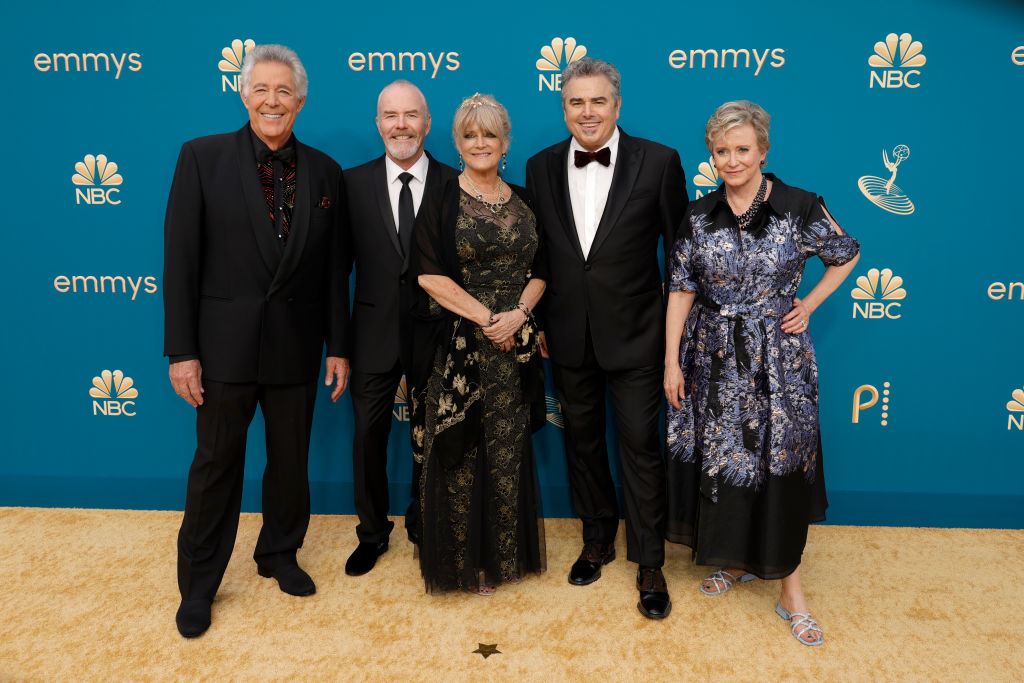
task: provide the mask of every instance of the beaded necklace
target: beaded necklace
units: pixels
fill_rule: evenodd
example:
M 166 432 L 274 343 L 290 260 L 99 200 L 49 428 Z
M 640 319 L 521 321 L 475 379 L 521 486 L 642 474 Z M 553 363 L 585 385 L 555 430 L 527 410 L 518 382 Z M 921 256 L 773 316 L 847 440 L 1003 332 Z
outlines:
M 467 174 L 462 174 L 475 193 L 475 198 L 489 209 L 492 213 L 496 215 L 505 203 L 507 198 L 503 195 L 502 191 L 503 183 L 499 177 L 495 192 L 485 193 L 489 196 L 497 195 L 497 202 L 489 202 L 484 199 L 485 194 L 473 182 Z
M 761 182 L 757 193 L 753 201 L 747 210 L 742 214 L 738 215 L 733 213 L 735 219 L 738 225 L 741 229 L 748 226 L 763 204 L 767 189 L 767 180 L 766 176 L 762 175 Z M 726 194 L 727 190 L 723 183 L 723 196 L 727 198 Z M 732 210 L 730 204 L 730 211 Z

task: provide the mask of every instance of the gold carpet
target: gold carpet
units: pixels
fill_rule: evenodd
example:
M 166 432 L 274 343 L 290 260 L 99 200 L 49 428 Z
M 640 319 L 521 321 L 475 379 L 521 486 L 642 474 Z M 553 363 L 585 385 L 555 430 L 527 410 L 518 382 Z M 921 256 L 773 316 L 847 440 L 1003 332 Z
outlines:
M 259 515 L 243 515 L 236 549 L 213 607 L 213 627 L 199 639 L 185 640 L 176 632 L 175 544 L 180 512 L 0 508 L 0 681 L 332 680 L 513 681 L 805 680 L 1024 681 L 1024 531 L 813 526 L 801 570 L 811 606 L 826 631 L 823 647 L 800 646 L 774 612 L 778 583 L 754 581 L 715 599 L 698 593 L 697 586 L 706 569 L 692 565 L 688 549 L 669 544 L 665 572 L 675 606 L 668 620 L 648 621 L 636 611 L 635 566 L 626 562 L 622 530 L 617 560 L 606 567 L 601 580 L 585 588 L 568 585 L 566 575 L 580 548 L 578 520 L 546 520 L 549 572 L 515 586 L 502 586 L 494 597 L 426 594 L 399 518 L 392 546 L 369 575 L 355 578 L 344 575 L 344 562 L 355 545 L 354 516 L 314 516 L 299 561 L 317 581 L 318 593 L 305 599 L 284 595 L 273 580 L 257 577 L 251 555 L 259 528 Z M 498 655 L 474 654 L 480 644 L 497 645 Z

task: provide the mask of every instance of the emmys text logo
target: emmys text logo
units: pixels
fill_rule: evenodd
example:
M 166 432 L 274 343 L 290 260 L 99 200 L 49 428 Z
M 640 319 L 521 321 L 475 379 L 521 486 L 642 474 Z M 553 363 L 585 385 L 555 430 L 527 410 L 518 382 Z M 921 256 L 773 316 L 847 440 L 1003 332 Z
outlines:
M 902 189 L 895 184 L 898 168 L 902 162 L 910 157 L 910 148 L 906 145 L 900 144 L 893 149 L 891 161 L 887 151 L 883 150 L 882 163 L 891 175 L 887 178 L 868 175 L 862 176 L 858 181 L 858 186 L 865 197 L 877 206 L 891 213 L 902 215 L 908 215 L 913 213 L 915 208 L 913 203 Z
M 87 154 L 83 159 L 75 164 L 75 172 L 71 179 L 73 184 L 77 186 L 75 190 L 76 204 L 98 205 L 103 204 L 117 205 L 121 203 L 118 197 L 123 179 L 118 170 L 117 164 L 111 161 L 103 154 L 97 155 Z
M 856 388 L 853 395 L 852 423 L 856 424 L 861 421 L 862 411 L 872 408 L 879 402 L 880 392 L 874 385 L 866 384 Z M 881 394 L 880 426 L 887 426 L 889 413 L 891 409 L 890 396 L 891 382 L 883 382 Z
M 868 271 L 867 275 L 858 277 L 856 281 L 857 287 L 851 291 L 851 296 L 854 300 L 852 317 L 870 319 L 897 319 L 901 317 L 901 301 L 906 298 L 907 293 L 903 286 L 903 279 L 899 276 L 894 276 L 892 270 L 888 268 L 880 270 L 873 268 Z
M 222 58 L 217 65 L 221 73 L 221 80 L 222 92 L 238 92 L 239 86 L 239 78 L 244 58 L 249 51 L 255 47 L 255 41 L 251 39 L 234 39 L 228 47 L 224 47 L 221 52 Z
M 545 395 L 546 411 L 546 421 L 559 428 L 564 428 L 565 424 L 564 415 L 559 401 L 554 397 L 550 395 Z
M 988 297 L 993 300 L 1014 300 L 1015 298 L 1019 301 L 1024 300 L 1024 282 L 994 282 L 989 285 L 987 291 Z
M 394 397 L 393 418 L 400 422 L 410 422 L 410 410 L 408 398 L 407 378 L 403 375 Z
M 1024 66 L 1024 46 L 1017 46 L 1011 53 L 1011 59 L 1012 63 L 1018 66 Z
M 58 275 L 53 279 L 53 288 L 60 293 L 93 293 L 130 294 L 132 302 L 140 293 L 153 294 L 158 291 L 157 276 L 128 276 Z
M 536 61 L 536 68 L 541 71 L 539 75 L 538 90 L 561 91 L 561 72 L 565 66 L 584 57 L 587 53 L 587 47 L 577 43 L 576 38 L 570 37 L 564 39 L 557 37 L 540 49 L 541 58 Z
M 1013 390 L 1011 396 L 1011 400 L 1007 402 L 1006 407 L 1009 412 L 1007 426 L 1008 431 L 1015 428 L 1019 431 L 1024 431 L 1024 389 L 1018 388 Z
M 709 157 L 708 161 L 700 163 L 698 167 L 698 174 L 692 177 L 692 181 L 695 187 L 704 189 L 696 189 L 695 194 L 695 199 L 703 196 L 715 190 L 720 183 L 720 178 L 713 162 L 713 157 Z
M 103 370 L 100 375 L 93 378 L 89 394 L 93 399 L 93 415 L 114 416 L 135 416 L 135 400 L 139 395 L 138 389 L 134 388 L 132 378 L 125 376 L 121 370 Z
M 758 76 L 766 64 L 773 68 L 779 68 L 786 64 L 784 48 L 767 48 L 763 50 L 742 48 L 740 49 L 692 49 L 688 50 L 676 49 L 669 53 L 668 60 L 670 67 L 677 70 L 686 68 L 693 69 L 697 68 L 704 69 L 754 69 L 754 75 Z
M 913 40 L 910 33 L 904 33 L 898 36 L 894 33 L 889 33 L 884 41 L 877 42 L 874 47 L 874 53 L 868 59 L 869 66 L 874 67 L 870 72 L 869 81 L 869 88 L 879 87 L 888 89 L 905 87 L 913 89 L 919 87 L 921 71 L 917 67 L 925 66 L 926 60 L 921 42 Z
M 459 53 L 442 51 L 436 54 L 432 52 L 389 52 L 353 52 L 348 57 L 348 67 L 354 71 L 368 71 L 393 72 L 416 71 L 430 72 L 430 79 L 436 78 L 442 66 L 448 71 L 456 71 L 460 68 Z
M 125 67 L 133 73 L 142 70 L 141 54 L 136 52 L 119 54 L 113 53 L 37 53 L 33 60 L 34 67 L 41 72 L 91 72 L 109 72 L 113 71 L 115 79 L 119 79 Z

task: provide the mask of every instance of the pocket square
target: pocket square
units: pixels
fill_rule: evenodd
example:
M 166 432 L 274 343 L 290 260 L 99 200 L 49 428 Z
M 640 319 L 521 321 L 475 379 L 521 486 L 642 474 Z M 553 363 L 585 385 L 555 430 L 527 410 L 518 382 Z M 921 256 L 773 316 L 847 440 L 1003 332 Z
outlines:
M 317 205 L 316 204 L 317 208 L 325 209 L 330 208 L 331 204 L 332 204 L 331 200 L 327 197 L 323 195 Z

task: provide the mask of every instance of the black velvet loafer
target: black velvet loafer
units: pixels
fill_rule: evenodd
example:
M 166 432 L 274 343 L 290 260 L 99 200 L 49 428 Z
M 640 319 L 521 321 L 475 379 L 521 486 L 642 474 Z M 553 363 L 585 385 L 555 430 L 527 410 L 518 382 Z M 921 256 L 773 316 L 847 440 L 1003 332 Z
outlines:
M 257 565 L 258 574 L 263 577 L 276 579 L 281 590 L 288 594 L 302 597 L 311 595 L 316 592 L 316 587 L 310 576 L 295 563 L 290 563 L 278 567 L 270 568 Z
M 182 600 L 176 614 L 176 624 L 180 634 L 187 638 L 195 638 L 205 632 L 211 624 L 211 601 L 204 599 Z
M 346 563 L 345 571 L 348 576 L 358 576 L 366 574 L 374 567 L 378 557 L 388 550 L 388 541 L 378 543 L 366 542 L 360 542 L 348 559 Z

